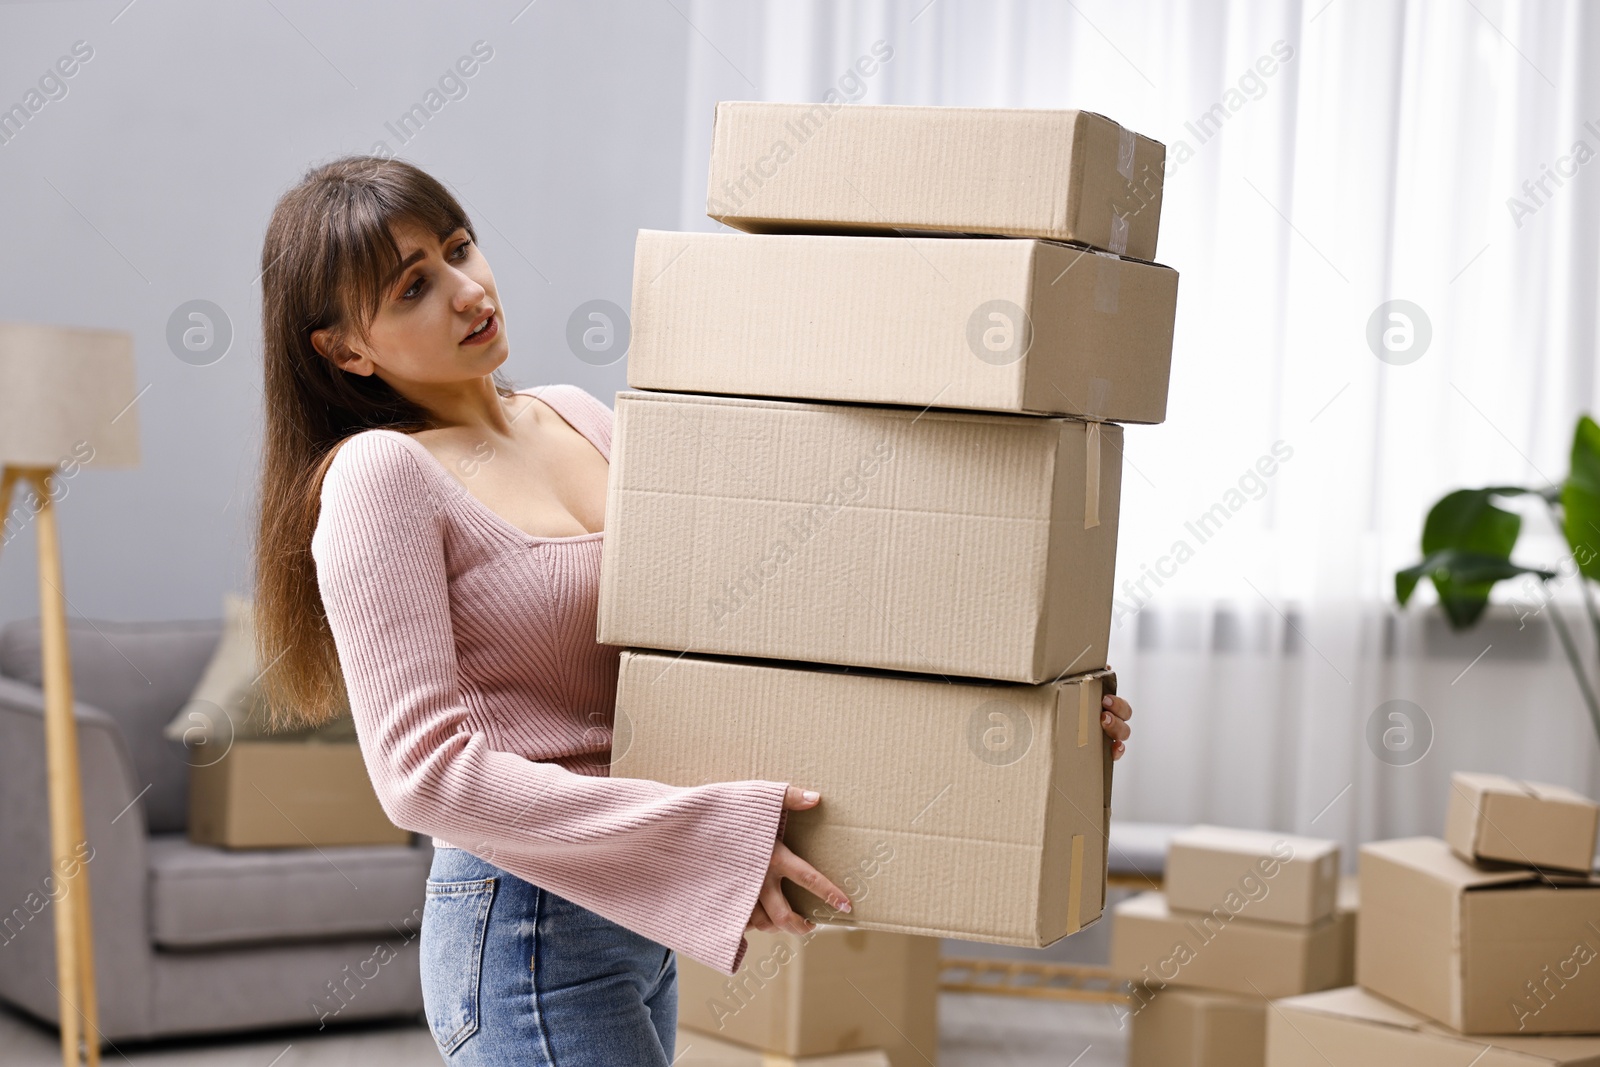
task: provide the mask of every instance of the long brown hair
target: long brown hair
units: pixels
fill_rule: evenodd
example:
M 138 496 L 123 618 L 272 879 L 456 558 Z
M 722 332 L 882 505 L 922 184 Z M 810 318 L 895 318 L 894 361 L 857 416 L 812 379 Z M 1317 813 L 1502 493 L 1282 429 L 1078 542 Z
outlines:
M 310 547 L 319 514 L 323 476 L 342 441 L 370 427 L 414 432 L 431 425 L 429 412 L 404 398 L 379 377 L 347 373 L 313 348 L 311 332 L 329 327 L 341 344 L 354 336 L 368 342 L 368 329 L 402 260 L 391 229 L 400 222 L 413 223 L 443 239 L 462 228 L 476 241 L 472 224 L 456 199 L 440 182 L 408 162 L 371 156 L 350 156 L 313 168 L 277 202 L 261 252 L 264 385 L 264 430 L 255 567 L 255 638 L 268 714 L 273 728 L 317 727 L 344 713 L 349 706 L 333 638 L 322 604 Z M 498 394 L 509 397 L 514 391 L 497 370 L 490 378 Z

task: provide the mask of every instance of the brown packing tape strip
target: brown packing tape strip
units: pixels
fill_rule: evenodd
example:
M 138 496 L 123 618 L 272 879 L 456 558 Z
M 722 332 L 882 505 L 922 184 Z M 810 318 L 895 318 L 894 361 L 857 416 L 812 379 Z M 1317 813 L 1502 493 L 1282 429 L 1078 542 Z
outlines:
M 1082 928 L 1081 920 L 1085 841 L 1084 834 L 1075 834 L 1072 839 L 1071 864 L 1069 880 L 1068 923 L 1067 934 L 1075 933 Z
M 1079 714 L 1077 747 L 1085 747 L 1089 742 L 1091 720 L 1095 717 L 1092 709 L 1097 708 L 1101 697 L 1101 684 L 1098 678 L 1093 679 L 1085 679 L 1079 683 Z
M 1091 253 L 1096 257 L 1096 276 L 1094 302 L 1094 309 L 1098 313 L 1115 315 L 1118 311 L 1120 282 L 1122 274 L 1121 261 L 1117 256 L 1109 252 L 1096 250 Z
M 1084 529 L 1096 527 L 1100 524 L 1099 508 L 1101 457 L 1101 422 L 1090 421 L 1085 424 L 1085 448 L 1086 452 L 1085 475 L 1085 512 Z

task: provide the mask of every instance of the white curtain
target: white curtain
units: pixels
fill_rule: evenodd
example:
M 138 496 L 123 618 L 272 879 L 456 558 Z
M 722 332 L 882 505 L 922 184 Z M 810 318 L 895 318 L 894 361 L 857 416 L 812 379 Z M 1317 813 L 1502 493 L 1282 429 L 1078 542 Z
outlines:
M 1114 805 L 1119 818 L 1261 826 L 1357 841 L 1441 831 L 1451 769 L 1484 769 L 1600 792 L 1600 748 L 1547 619 L 1495 610 L 1476 631 L 1453 635 L 1431 609 L 1395 610 L 1391 574 L 1414 560 L 1425 508 L 1451 487 L 1545 483 L 1562 478 L 1575 417 L 1594 408 L 1600 161 L 1600 10 L 1582 2 L 1192 2 L 927 0 L 833 3 L 674 0 L 689 39 L 682 228 L 716 229 L 703 213 L 711 114 L 715 99 L 819 100 L 830 87 L 861 102 L 1092 109 L 1166 143 L 1169 155 L 1158 259 L 1181 272 L 1169 421 L 1127 430 L 1112 663 L 1137 711 L 1130 755 L 1119 765 Z M 1564 546 L 1541 513 L 1529 510 L 1520 558 L 1554 563 Z M 850 66 L 881 39 L 894 53 L 872 76 L 851 81 Z M 1405 319 L 1379 318 L 1397 349 L 1369 344 L 1369 322 L 1394 299 Z M 1406 751 L 1407 729 L 1432 738 L 1422 758 Z M 1216 515 L 1204 537 L 1188 524 Z

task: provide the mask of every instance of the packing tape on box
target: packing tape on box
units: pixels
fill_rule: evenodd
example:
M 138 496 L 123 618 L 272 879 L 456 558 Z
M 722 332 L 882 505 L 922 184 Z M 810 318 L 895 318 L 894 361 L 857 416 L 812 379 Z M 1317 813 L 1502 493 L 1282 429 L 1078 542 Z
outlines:
M 1087 746 L 1090 735 L 1090 723 L 1094 715 L 1091 709 L 1098 707 L 1101 699 L 1101 682 L 1097 679 L 1085 679 L 1079 685 L 1079 714 L 1077 748 Z
M 1127 216 L 1122 213 L 1113 205 L 1109 240 L 1110 250 L 1119 255 L 1126 254 L 1130 227 Z
M 1134 132 L 1118 125 L 1118 132 L 1119 139 L 1118 150 L 1117 169 L 1124 179 L 1131 181 L 1132 177 L 1136 144 L 1136 136 Z
M 1081 834 L 1077 834 L 1072 837 L 1070 874 L 1069 879 L 1068 924 L 1067 931 L 1069 935 L 1081 929 L 1082 890 L 1084 867 L 1085 837 Z
M 1104 314 L 1116 314 L 1118 309 L 1118 293 L 1122 271 L 1118 257 L 1111 253 L 1095 250 L 1094 254 L 1097 258 L 1097 271 L 1094 304 L 1095 311 Z
M 1101 447 L 1101 422 L 1090 421 L 1085 424 L 1085 509 L 1084 528 L 1089 529 L 1100 525 L 1099 505 L 1100 493 Z

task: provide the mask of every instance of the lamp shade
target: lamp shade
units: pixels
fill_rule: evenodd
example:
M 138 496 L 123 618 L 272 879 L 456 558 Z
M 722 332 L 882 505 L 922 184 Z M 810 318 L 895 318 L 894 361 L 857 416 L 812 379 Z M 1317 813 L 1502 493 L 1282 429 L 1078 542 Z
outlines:
M 95 468 L 137 466 L 140 458 L 132 334 L 120 331 L 0 321 L 0 465 L 23 467 L 52 467 L 70 458 Z

